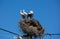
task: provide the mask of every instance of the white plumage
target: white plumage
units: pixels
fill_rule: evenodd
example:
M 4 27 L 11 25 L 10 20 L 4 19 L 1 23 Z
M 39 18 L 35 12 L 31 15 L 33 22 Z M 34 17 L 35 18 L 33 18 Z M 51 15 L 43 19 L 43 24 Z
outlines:
M 34 12 L 32 10 L 28 13 L 30 14 L 33 14 Z
M 20 9 L 20 14 L 23 15 L 25 14 L 26 16 L 27 14 L 24 9 L 23 11 L 21 10 Z
M 28 14 L 24 11 L 26 10 L 23 10 L 23 13 L 27 15 Z

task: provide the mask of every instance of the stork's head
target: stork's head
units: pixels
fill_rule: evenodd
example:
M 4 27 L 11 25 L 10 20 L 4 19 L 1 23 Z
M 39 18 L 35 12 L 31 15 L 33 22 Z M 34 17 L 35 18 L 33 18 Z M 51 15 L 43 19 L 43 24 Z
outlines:
M 20 14 L 22 15 L 23 19 L 26 19 L 27 17 L 27 12 L 26 14 L 25 10 L 20 10 Z
M 30 20 L 33 16 L 33 11 L 31 10 L 28 15 L 29 18 L 30 16 Z

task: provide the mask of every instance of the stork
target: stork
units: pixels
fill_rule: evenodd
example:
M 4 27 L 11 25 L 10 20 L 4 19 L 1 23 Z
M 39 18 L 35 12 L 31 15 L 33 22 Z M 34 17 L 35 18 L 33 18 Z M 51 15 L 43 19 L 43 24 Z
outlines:
M 23 19 L 27 19 L 27 12 L 26 14 L 25 10 L 20 10 L 20 14 L 21 14 Z

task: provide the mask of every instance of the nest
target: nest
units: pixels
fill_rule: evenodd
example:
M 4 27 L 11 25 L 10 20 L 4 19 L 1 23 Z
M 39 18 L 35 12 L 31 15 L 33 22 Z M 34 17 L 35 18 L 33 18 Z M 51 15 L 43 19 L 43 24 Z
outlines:
M 38 21 L 34 19 L 30 19 L 28 20 L 21 20 L 19 21 L 20 27 L 25 34 L 33 36 L 42 36 L 44 33 L 44 29 Z

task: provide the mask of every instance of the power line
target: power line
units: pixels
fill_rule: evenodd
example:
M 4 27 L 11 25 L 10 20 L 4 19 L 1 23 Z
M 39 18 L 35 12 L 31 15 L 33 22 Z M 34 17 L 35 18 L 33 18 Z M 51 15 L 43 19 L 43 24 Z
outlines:
M 20 36 L 19 35 L 19 34 L 6 30 L 2 28 L 0 28 L 0 30 L 2 30 L 9 33 L 16 35 Z
M 52 34 L 47 33 L 47 34 L 44 35 L 60 35 L 60 34 Z
M 0 30 L 2 30 L 9 33 L 20 36 L 19 34 L 12 32 L 8 30 L 6 30 L 2 28 L 0 28 Z M 47 33 L 43 35 L 50 35 L 48 36 L 53 35 L 60 35 L 60 34 L 53 34 Z M 23 37 L 27 36 L 28 35 L 23 35 Z

